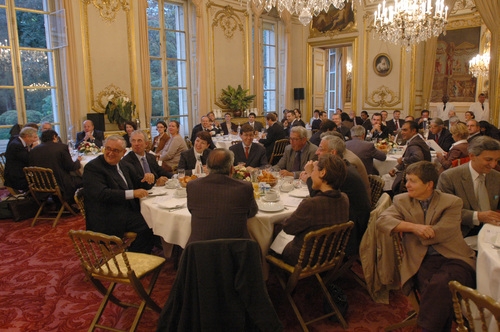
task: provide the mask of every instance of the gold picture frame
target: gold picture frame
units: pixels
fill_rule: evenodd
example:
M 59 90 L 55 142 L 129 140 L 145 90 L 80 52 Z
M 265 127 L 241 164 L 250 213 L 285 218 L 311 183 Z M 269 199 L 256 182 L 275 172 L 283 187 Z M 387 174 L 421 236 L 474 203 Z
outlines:
M 380 53 L 375 56 L 375 57 L 373 61 L 373 69 L 378 76 L 385 76 L 389 75 L 392 70 L 393 64 L 392 65 L 392 60 L 388 54 L 384 53 Z

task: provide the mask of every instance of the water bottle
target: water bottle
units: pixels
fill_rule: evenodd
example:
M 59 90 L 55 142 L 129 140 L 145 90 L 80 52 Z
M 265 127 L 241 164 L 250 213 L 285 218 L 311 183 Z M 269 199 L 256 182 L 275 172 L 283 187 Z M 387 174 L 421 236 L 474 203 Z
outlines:
M 242 126 L 238 125 L 237 130 L 237 134 L 239 135 L 241 131 L 241 127 Z

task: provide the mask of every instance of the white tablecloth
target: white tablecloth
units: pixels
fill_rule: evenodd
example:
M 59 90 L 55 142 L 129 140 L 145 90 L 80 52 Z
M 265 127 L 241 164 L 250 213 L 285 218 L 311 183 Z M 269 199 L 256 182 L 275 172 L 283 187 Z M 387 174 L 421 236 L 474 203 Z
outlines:
M 498 277 L 500 274 L 500 249 L 495 249 L 492 245 L 500 231 L 500 227 L 489 224 L 484 224 L 478 236 L 478 254 L 476 266 L 477 284 L 477 290 L 481 293 L 489 296 L 498 301 L 500 301 L 500 278 Z M 499 332 L 494 318 L 490 317 L 490 323 L 488 327 L 488 332 Z
M 171 212 L 167 209 L 159 206 L 160 203 L 174 198 L 174 189 L 155 188 L 155 190 L 166 191 L 167 195 L 147 198 L 141 200 L 141 212 L 144 218 L 155 234 L 161 236 L 166 243 L 180 245 L 178 246 L 185 247 L 191 232 L 191 217 L 190 213 L 186 207 Z M 259 244 L 263 255 L 266 255 L 272 241 L 273 228 L 273 224 L 282 221 L 293 213 L 302 199 L 289 197 L 287 193 L 281 193 L 281 199 L 285 205 L 285 209 L 281 211 L 272 213 L 260 211 L 253 217 L 248 220 L 247 225 L 250 236 Z M 180 199 L 185 203 L 188 199 Z

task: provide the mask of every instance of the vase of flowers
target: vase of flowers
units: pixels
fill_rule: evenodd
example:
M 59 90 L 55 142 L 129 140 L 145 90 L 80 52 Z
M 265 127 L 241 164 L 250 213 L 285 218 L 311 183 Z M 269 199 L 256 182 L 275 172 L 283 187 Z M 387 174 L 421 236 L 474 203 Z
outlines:
M 119 125 L 123 125 L 127 121 L 131 121 L 136 109 L 136 106 L 128 97 L 111 95 L 108 98 L 108 102 L 106 106 L 105 113 L 107 116 L 110 123 L 115 123 Z
M 395 143 L 391 141 L 388 139 L 384 139 L 379 141 L 375 144 L 375 146 L 376 148 L 386 153 L 387 153 L 392 150 L 395 146 Z
M 94 143 L 86 142 L 82 142 L 78 147 L 78 152 L 82 154 L 88 155 L 89 154 L 96 154 L 98 153 L 100 149 Z
M 251 175 L 248 169 L 243 165 L 238 165 L 234 167 L 235 171 L 233 175 L 233 178 L 251 182 Z

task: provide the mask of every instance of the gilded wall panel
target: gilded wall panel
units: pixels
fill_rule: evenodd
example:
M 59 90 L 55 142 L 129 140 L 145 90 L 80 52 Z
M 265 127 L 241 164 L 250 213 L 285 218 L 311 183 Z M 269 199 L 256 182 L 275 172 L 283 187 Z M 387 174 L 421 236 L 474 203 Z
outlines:
M 230 85 L 236 87 L 240 85 L 245 89 L 250 89 L 249 65 L 249 50 L 251 46 L 247 32 L 250 31 L 249 20 L 245 7 L 237 7 L 235 8 L 230 5 L 221 5 L 209 1 L 207 4 L 207 13 L 209 28 L 209 42 L 210 62 L 211 66 L 209 74 L 211 78 L 211 103 L 218 108 L 222 108 L 226 107 L 218 100 L 222 89 Z

